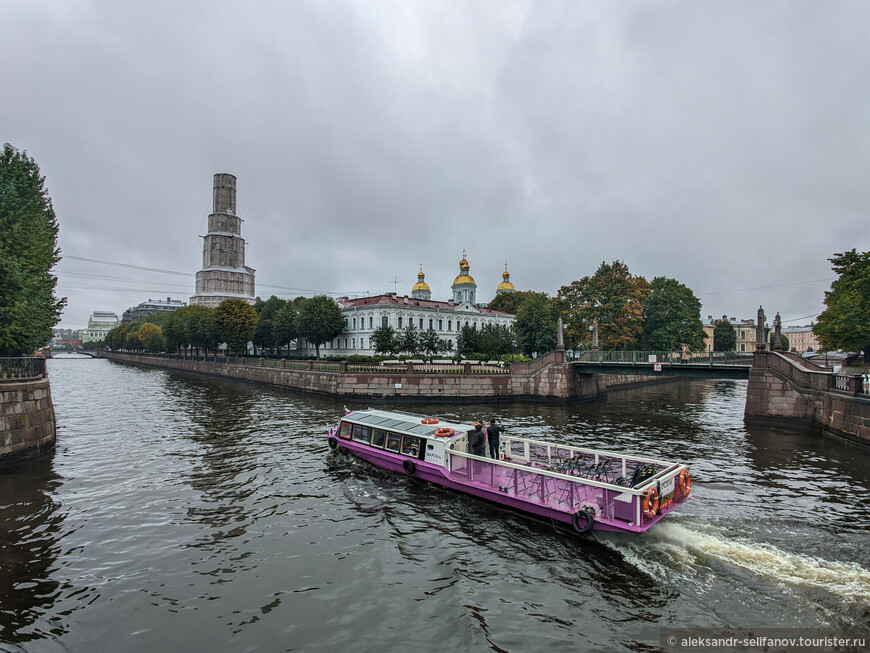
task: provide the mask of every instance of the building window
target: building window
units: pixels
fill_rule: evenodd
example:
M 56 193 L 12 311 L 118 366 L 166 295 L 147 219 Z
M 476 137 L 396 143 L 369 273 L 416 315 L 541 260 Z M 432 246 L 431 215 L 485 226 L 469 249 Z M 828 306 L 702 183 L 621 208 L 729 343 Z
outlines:
M 356 330 L 356 317 L 354 317 L 353 320 L 353 329 Z
M 369 316 L 369 323 L 368 328 L 371 330 L 373 327 L 373 317 L 371 316 Z
M 448 329 L 447 327 L 448 332 L 452 331 L 452 320 L 448 320 Z
M 424 320 L 421 316 L 419 319 L 419 327 L 422 331 L 424 324 Z
M 429 329 L 432 330 L 433 328 L 433 320 L 431 317 L 429 320 Z
M 388 325 L 388 317 L 387 315 L 383 315 L 382 317 L 381 326 L 383 327 L 387 327 Z
M 441 331 L 443 330 L 443 320 L 439 319 L 438 322 L 438 330 Z
M 402 328 L 402 323 L 403 319 L 402 316 L 398 316 L 397 321 L 399 330 L 400 329 Z

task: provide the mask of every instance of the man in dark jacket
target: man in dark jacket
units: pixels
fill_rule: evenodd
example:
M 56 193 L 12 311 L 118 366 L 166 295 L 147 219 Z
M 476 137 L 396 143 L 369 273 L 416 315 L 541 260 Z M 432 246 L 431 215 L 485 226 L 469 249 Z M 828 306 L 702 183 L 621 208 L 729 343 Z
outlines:
M 504 427 L 496 423 L 495 417 L 492 417 L 489 425 L 487 428 L 487 436 L 489 443 L 490 457 L 494 459 L 499 459 L 499 438 L 500 432 L 504 430 Z
M 484 434 L 481 423 L 476 423 L 473 431 L 468 431 L 469 440 L 473 454 L 479 456 L 485 456 L 485 443 Z

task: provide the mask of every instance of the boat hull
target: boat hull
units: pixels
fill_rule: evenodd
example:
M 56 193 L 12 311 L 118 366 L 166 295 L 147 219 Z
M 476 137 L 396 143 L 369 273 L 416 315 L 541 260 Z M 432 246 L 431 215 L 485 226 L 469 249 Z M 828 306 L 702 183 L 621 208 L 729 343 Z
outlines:
M 640 525 L 629 520 L 609 519 L 599 514 L 595 516 L 590 530 L 582 519 L 578 528 L 575 518 L 576 511 L 563 509 L 526 497 L 513 494 L 506 480 L 504 485 L 491 479 L 502 471 L 500 467 L 491 460 L 467 458 L 472 471 L 475 465 L 480 469 L 494 468 L 490 473 L 490 483 L 482 483 L 470 478 L 451 473 L 446 467 L 414 459 L 412 474 L 406 469 L 408 458 L 389 452 L 372 448 L 352 441 L 336 441 L 338 446 L 359 458 L 379 468 L 393 473 L 410 476 L 416 479 L 478 498 L 517 512 L 526 514 L 536 519 L 551 520 L 578 532 L 603 531 L 601 532 L 644 533 L 689 496 L 681 497 L 676 501 L 671 501 L 659 509 L 653 517 L 642 519 Z

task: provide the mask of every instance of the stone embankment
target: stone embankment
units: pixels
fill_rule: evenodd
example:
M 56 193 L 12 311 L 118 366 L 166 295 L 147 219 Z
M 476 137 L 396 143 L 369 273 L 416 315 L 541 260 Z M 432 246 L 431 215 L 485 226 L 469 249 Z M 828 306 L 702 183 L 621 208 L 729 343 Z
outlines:
M 103 356 L 114 361 L 172 369 L 190 373 L 224 377 L 274 386 L 301 392 L 351 399 L 363 398 L 418 402 L 443 401 L 457 402 L 483 400 L 534 400 L 560 403 L 604 398 L 609 387 L 651 382 L 649 377 L 622 375 L 576 375 L 563 350 L 556 350 L 528 364 L 512 364 L 509 369 L 487 369 L 468 364 L 437 367 L 428 365 L 403 364 L 401 368 L 309 361 L 303 364 L 286 361 L 277 366 L 269 366 L 261 359 L 247 359 L 246 364 L 197 360 L 167 356 L 150 356 L 105 351 Z
M 6 466 L 49 453 L 54 450 L 56 439 L 56 427 L 50 387 L 46 372 L 44 359 L 17 359 L 21 361 L 26 361 L 39 368 L 32 374 L 15 374 L 10 376 L 4 370 L 4 377 L 0 377 L 0 466 Z
M 870 396 L 861 376 L 836 374 L 805 361 L 799 356 L 790 353 L 762 351 L 756 352 L 749 376 L 745 414 L 746 421 L 769 420 L 784 420 L 807 424 L 833 434 L 870 446 Z

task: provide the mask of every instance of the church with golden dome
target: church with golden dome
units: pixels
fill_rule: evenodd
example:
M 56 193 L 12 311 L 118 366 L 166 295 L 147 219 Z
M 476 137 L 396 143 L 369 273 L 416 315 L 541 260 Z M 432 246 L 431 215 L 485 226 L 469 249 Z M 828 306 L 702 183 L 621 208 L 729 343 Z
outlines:
M 459 273 L 455 278 L 451 287 L 452 295 L 447 301 L 433 300 L 430 286 L 426 283 L 422 263 L 409 296 L 392 293 L 351 299 L 344 297 L 337 300 L 345 318 L 346 328 L 339 336 L 323 346 L 328 355 L 337 356 L 357 354 L 370 355 L 375 353 L 372 341 L 373 332 L 382 326 L 390 326 L 398 332 L 410 326 L 422 331 L 432 330 L 455 349 L 460 331 L 466 326 L 480 329 L 487 325 L 510 327 L 514 319 L 514 315 L 493 310 L 477 301 L 478 286 L 470 271 L 470 266 L 464 250 L 459 265 Z M 516 291 L 505 265 L 505 270 L 495 295 Z

